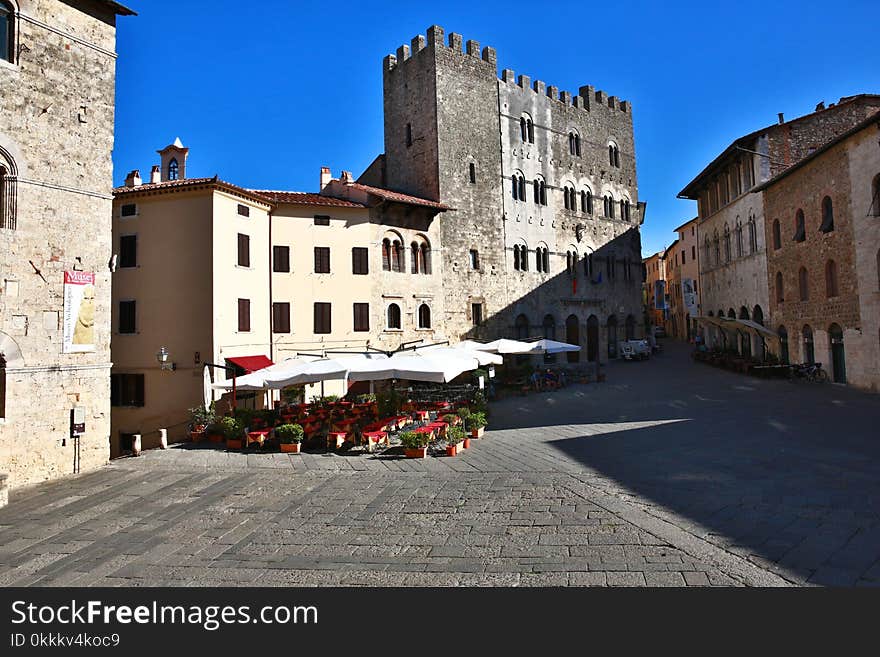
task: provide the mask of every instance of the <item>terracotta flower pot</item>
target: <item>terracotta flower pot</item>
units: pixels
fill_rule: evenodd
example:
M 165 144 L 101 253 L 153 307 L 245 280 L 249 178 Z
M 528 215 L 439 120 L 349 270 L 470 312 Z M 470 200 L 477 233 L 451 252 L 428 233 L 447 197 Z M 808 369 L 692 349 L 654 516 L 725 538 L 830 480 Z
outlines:
M 209 434 L 208 437 L 209 441 L 213 443 L 222 443 L 224 440 L 224 436 L 221 434 Z
M 423 447 L 421 448 L 406 448 L 404 450 L 406 458 L 426 458 L 427 454 L 427 447 Z
M 227 449 L 233 450 L 237 450 L 242 449 L 242 439 L 227 439 L 226 442 Z
M 204 431 L 192 431 L 190 435 L 193 442 L 201 442 L 206 439 L 206 435 Z
M 463 449 L 467 449 L 470 448 L 470 438 L 466 437 L 461 444 Z
M 456 456 L 459 452 L 461 447 L 458 443 L 454 445 L 447 445 L 446 450 L 447 456 Z
M 471 438 L 477 439 L 482 437 L 484 433 L 484 427 L 479 427 L 481 428 L 476 428 L 472 430 L 471 434 Z
M 290 453 L 300 453 L 301 443 L 281 443 L 280 446 L 281 452 Z

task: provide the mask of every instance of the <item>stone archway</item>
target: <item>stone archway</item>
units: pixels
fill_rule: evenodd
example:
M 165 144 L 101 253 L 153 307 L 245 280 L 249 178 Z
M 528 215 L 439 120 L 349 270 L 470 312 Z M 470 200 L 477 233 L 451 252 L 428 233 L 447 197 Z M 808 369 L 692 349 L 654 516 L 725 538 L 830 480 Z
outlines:
M 598 362 L 599 344 L 599 323 L 597 317 L 591 314 L 587 321 L 587 360 L 590 362 Z
M 578 319 L 574 314 L 570 314 L 566 320 L 566 341 L 567 343 L 580 346 L 579 329 L 579 324 Z M 576 363 L 580 361 L 580 352 L 567 352 L 567 359 L 569 363 Z
M 608 358 L 611 359 L 617 358 L 618 325 L 616 316 L 612 315 L 607 319 L 607 342 L 608 340 L 607 348 Z

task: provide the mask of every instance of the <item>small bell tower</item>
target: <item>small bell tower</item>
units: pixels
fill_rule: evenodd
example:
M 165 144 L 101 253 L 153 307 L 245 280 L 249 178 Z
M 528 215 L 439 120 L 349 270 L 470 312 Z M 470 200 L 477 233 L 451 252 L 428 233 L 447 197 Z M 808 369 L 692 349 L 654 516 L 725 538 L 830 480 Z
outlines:
M 189 152 L 189 148 L 184 147 L 178 136 L 173 143 L 158 151 L 161 157 L 161 182 L 186 179 L 186 162 Z

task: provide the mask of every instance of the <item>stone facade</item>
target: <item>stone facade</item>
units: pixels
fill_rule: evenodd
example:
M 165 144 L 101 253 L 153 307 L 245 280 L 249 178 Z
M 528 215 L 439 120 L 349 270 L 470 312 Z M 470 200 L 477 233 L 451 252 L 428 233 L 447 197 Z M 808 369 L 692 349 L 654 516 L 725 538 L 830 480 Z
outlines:
M 109 458 L 110 410 L 110 287 L 112 162 L 115 82 L 115 14 L 131 13 L 115 3 L 92 1 L 21 0 L 15 3 L 13 61 L 0 60 L 0 166 L 3 170 L 3 221 L 0 230 L 0 351 L 4 360 L 3 417 L 0 421 L 0 470 L 8 471 L 11 488 L 98 467 Z M 65 270 L 95 273 L 93 314 L 94 350 L 82 353 L 62 353 Z M 84 410 L 85 432 L 78 440 L 71 439 L 71 412 L 75 407 Z
M 692 338 L 696 328 L 690 311 L 687 304 L 685 284 L 692 290 L 696 307 L 696 317 L 700 314 L 700 300 L 697 227 L 698 219 L 694 219 L 676 228 L 678 239 L 669 248 L 665 259 L 667 271 L 672 271 L 675 284 L 670 283 L 669 295 L 672 300 L 670 311 L 670 335 L 681 340 L 688 340 Z
M 388 188 L 437 200 L 452 208 L 441 219 L 444 275 L 445 327 L 452 338 L 533 337 L 548 336 L 585 345 L 588 359 L 616 355 L 616 325 L 637 325 L 642 333 L 640 226 L 643 216 L 637 193 L 631 104 L 584 85 L 575 96 L 530 79 L 507 70 L 498 79 L 496 51 L 452 33 L 445 40 L 443 28 L 433 26 L 384 60 L 385 153 L 381 173 Z M 362 178 L 374 180 L 378 170 L 374 165 Z M 603 195 L 613 197 L 613 212 L 603 204 Z M 573 190 L 573 203 L 564 198 L 566 188 Z M 580 193 L 591 194 L 590 210 Z M 543 182 L 543 200 L 534 190 Z M 601 326 L 601 350 L 596 327 Z
M 702 313 L 707 315 L 722 314 L 764 323 L 770 300 L 768 277 L 764 203 L 761 193 L 752 193 L 753 189 L 802 159 L 830 139 L 841 134 L 877 110 L 880 105 L 880 96 L 861 95 L 841 99 L 827 108 L 822 104 L 812 113 L 785 123 L 782 115 L 779 122 L 738 139 L 702 171 L 678 196 L 698 200 L 699 224 L 697 234 L 701 251 L 699 258 Z M 757 339 L 739 336 L 737 350 L 755 355 L 763 347 Z M 708 331 L 707 343 L 721 347 L 721 334 L 716 331 Z
M 833 380 L 876 391 L 880 385 L 880 369 L 878 305 L 880 234 L 872 205 L 872 181 L 880 172 L 880 150 L 877 146 L 879 115 L 853 134 L 838 140 L 803 161 L 801 165 L 769 182 L 762 190 L 767 219 L 768 275 L 772 328 L 788 340 L 784 354 L 790 362 L 821 362 Z M 833 218 L 833 229 L 829 230 L 825 221 L 829 199 Z

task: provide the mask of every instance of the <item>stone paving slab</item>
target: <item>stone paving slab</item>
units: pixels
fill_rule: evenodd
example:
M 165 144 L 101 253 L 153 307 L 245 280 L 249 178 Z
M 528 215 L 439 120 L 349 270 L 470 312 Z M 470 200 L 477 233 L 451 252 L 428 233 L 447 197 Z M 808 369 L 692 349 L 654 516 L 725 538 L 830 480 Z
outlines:
M 609 384 L 576 385 L 555 393 L 513 398 L 493 404 L 490 430 L 459 456 L 411 460 L 379 455 L 229 453 L 215 447 L 180 447 L 115 461 L 102 470 L 13 492 L 9 506 L 0 510 L 0 585 L 102 586 L 691 586 L 880 585 L 880 448 L 872 438 L 879 398 L 832 386 L 808 386 L 755 380 L 689 362 L 685 350 L 669 344 L 663 356 L 644 363 L 615 363 L 608 367 Z

